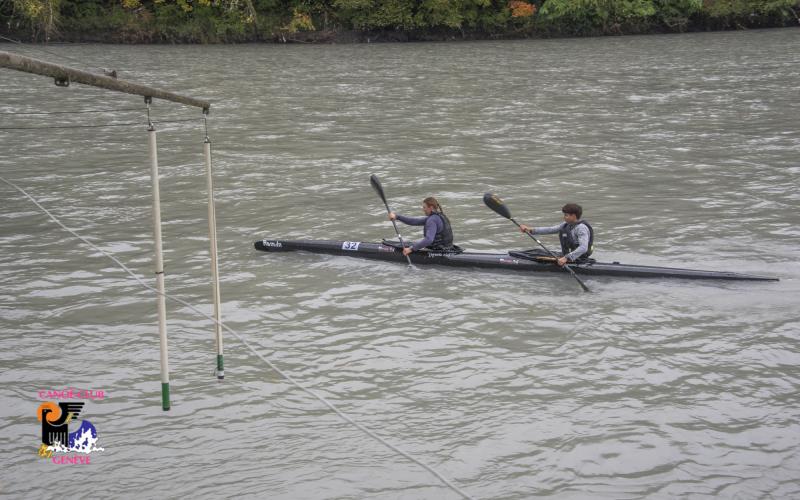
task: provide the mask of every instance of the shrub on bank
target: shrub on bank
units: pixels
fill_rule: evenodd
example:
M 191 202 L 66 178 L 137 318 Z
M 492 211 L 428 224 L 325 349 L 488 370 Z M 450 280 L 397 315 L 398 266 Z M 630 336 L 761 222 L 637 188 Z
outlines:
M 425 39 L 584 36 L 781 26 L 800 23 L 800 0 L 240 0 L 0 0 L 0 13 L 7 32 L 28 40 L 97 41 L 125 43 L 214 43 L 258 41 L 414 40 Z

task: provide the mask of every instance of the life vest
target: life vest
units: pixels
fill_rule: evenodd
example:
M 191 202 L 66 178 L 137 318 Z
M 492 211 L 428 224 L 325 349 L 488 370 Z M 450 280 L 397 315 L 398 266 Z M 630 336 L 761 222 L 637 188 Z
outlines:
M 593 253 L 593 245 L 594 239 L 593 230 L 590 224 L 584 220 L 580 220 L 576 224 L 572 225 L 564 223 L 562 227 L 559 231 L 559 237 L 562 251 L 562 255 L 566 255 L 579 247 L 579 241 L 573 237 L 572 229 L 582 224 L 588 228 L 589 232 L 589 237 L 588 250 L 582 255 L 578 256 L 576 260 L 588 258 Z
M 440 212 L 432 212 L 429 217 L 438 216 L 442 221 L 442 230 L 436 234 L 432 243 L 427 248 L 431 250 L 449 250 L 453 248 L 453 235 L 450 222 L 446 215 Z

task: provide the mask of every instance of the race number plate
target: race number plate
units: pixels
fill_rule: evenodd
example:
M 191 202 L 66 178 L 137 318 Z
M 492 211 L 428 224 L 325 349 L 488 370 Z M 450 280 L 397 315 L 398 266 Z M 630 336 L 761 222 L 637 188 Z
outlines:
M 345 241 L 342 245 L 342 250 L 351 251 L 357 251 L 359 247 L 360 243 L 361 242 L 354 242 Z

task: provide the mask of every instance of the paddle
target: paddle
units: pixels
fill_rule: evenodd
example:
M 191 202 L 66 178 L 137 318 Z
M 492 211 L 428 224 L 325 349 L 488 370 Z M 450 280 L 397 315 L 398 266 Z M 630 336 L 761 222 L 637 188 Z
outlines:
M 375 174 L 370 174 L 370 182 L 373 188 L 378 194 L 382 200 L 387 210 L 387 213 L 391 213 L 391 210 L 388 205 L 383 188 L 378 178 Z M 396 224 L 395 220 L 391 220 L 393 225 L 396 233 L 403 248 L 406 248 L 406 246 Z M 406 255 L 407 260 L 409 265 L 413 266 L 413 265 L 410 259 L 410 256 Z
M 499 197 L 491 193 L 485 193 L 483 200 L 488 207 L 503 217 L 509 219 L 518 227 L 520 226 L 511 215 L 510 211 Z M 586 292 L 590 291 L 583 281 L 576 275 L 569 265 L 561 266 L 572 275 L 572 276 L 580 285 L 582 289 Z M 531 233 L 526 233 L 544 249 L 549 255 L 555 259 L 558 258 Z

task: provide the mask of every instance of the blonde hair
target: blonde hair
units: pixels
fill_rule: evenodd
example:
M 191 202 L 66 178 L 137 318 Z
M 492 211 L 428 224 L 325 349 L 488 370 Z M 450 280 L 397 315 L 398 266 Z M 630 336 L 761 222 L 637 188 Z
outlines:
M 424 204 L 428 206 L 433 208 L 434 211 L 444 213 L 442 208 L 438 201 L 437 201 L 435 197 L 428 197 L 423 200 Z

